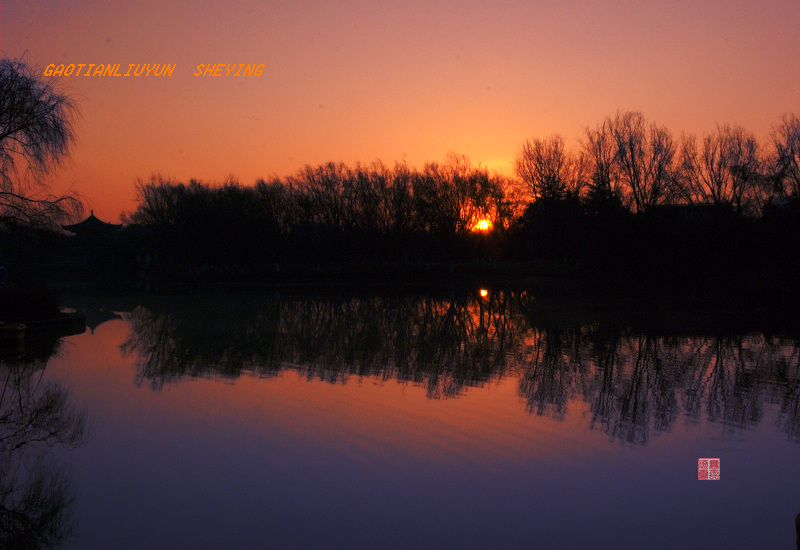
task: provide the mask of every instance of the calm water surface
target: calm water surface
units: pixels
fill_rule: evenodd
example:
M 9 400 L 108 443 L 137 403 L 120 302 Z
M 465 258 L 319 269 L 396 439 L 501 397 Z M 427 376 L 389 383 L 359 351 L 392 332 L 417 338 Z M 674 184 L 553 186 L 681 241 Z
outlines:
M 800 510 L 800 353 L 796 333 L 778 324 L 767 330 L 743 316 L 691 310 L 666 313 L 618 311 L 611 315 L 544 303 L 525 293 L 477 292 L 434 296 L 310 296 L 170 298 L 118 301 L 74 299 L 74 307 L 85 310 L 94 329 L 58 341 L 55 348 L 2 363 L 0 511 L 28 519 L 4 524 L 6 542 L 30 536 L 72 548 L 794 548 L 793 518 Z M 700 457 L 721 458 L 721 480 L 697 481 Z

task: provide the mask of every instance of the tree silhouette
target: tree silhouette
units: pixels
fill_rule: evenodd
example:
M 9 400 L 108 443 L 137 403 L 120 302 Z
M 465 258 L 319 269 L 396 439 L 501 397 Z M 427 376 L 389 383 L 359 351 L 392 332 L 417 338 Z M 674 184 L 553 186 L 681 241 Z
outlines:
M 500 178 L 490 175 L 487 169 L 473 166 L 468 157 L 450 152 L 445 163 L 431 162 L 426 164 L 423 171 L 414 179 L 413 191 L 417 212 L 420 217 L 422 227 L 426 230 L 442 236 L 463 235 L 470 231 L 480 219 L 488 218 L 495 225 L 503 226 L 501 203 L 504 197 L 504 181 Z
M 777 191 L 786 196 L 796 199 L 800 199 L 800 119 L 795 114 L 784 116 L 780 124 L 773 132 L 772 138 L 775 149 L 775 156 L 774 161 L 776 176 L 775 186 Z
M 72 123 L 78 111 L 72 100 L 57 91 L 52 80 L 43 82 L 23 60 L 1 59 L 0 64 L 0 224 L 8 225 L 20 222 L 34 226 L 53 227 L 58 222 L 80 213 L 81 205 L 74 193 L 55 195 L 50 193 L 44 178 L 67 157 L 74 136 Z
M 514 162 L 514 168 L 517 175 L 522 181 L 533 200 L 544 199 L 562 199 L 569 195 L 578 196 L 587 184 L 588 174 L 586 157 L 581 153 L 575 153 L 565 149 L 564 138 L 557 133 L 545 139 L 534 138 L 526 141 Z
M 616 153 L 621 179 L 629 195 L 632 208 L 637 212 L 643 212 L 653 207 L 671 200 L 675 191 L 676 168 L 674 162 L 676 149 L 671 132 L 667 128 L 648 122 L 640 112 L 619 112 L 610 124 L 616 144 Z
M 740 213 L 753 207 L 756 199 L 756 188 L 760 181 L 760 167 L 758 143 L 752 133 L 748 132 L 740 126 L 718 125 L 716 131 L 702 136 L 702 149 L 698 151 L 696 136 L 685 136 L 681 143 L 682 196 L 691 203 L 709 203 L 728 206 Z
M 622 194 L 616 148 L 616 142 L 613 129 L 613 119 L 607 118 L 594 128 L 585 128 L 585 139 L 581 144 L 587 158 L 591 176 L 589 186 L 588 195 L 590 202 L 602 204 L 615 200 L 621 202 Z
M 330 163 L 306 166 L 290 177 L 258 181 L 251 188 L 230 180 L 217 184 L 192 180 L 187 184 L 156 177 L 136 185 L 140 204 L 127 220 L 143 226 L 131 238 L 140 258 L 155 251 L 160 260 L 146 263 L 139 276 L 157 284 L 201 287 L 219 280 L 267 278 L 305 280 L 400 279 L 410 274 L 415 282 L 476 272 L 493 277 L 506 270 L 517 275 L 532 267 L 546 276 L 557 273 L 599 291 L 720 290 L 720 283 L 738 285 L 754 280 L 753 264 L 777 280 L 795 276 L 798 193 L 800 125 L 796 116 L 787 116 L 773 134 L 774 150 L 766 165 L 753 134 L 738 126 L 722 125 L 700 139 L 688 135 L 677 145 L 670 130 L 649 121 L 639 112 L 621 111 L 586 129 L 579 149 L 569 151 L 560 135 L 526 140 L 515 161 L 515 181 L 472 164 L 466 156 L 450 153 L 444 161 L 426 163 L 421 170 L 398 162 L 392 168 L 378 161 L 367 164 Z M 766 182 L 782 200 L 766 201 Z M 494 228 L 488 232 L 475 232 L 480 223 Z

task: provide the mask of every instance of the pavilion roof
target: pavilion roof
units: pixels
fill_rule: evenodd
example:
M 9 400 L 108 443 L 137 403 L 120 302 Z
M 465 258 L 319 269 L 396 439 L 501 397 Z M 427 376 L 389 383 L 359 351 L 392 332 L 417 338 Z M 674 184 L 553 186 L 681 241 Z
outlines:
M 106 234 L 117 230 L 121 228 L 123 224 L 114 224 L 102 221 L 95 217 L 92 210 L 90 216 L 78 223 L 69 225 L 61 225 L 64 230 L 69 231 L 78 235 L 82 234 L 87 235 L 97 235 Z

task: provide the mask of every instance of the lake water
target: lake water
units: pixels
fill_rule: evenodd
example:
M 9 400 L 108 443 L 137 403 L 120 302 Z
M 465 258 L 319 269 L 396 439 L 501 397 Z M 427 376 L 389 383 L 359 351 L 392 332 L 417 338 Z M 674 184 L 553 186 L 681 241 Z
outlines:
M 294 295 L 120 299 L 79 298 L 66 304 L 86 312 L 92 329 L 59 340 L 54 348 L 1 362 L 0 515 L 5 544 L 38 538 L 68 548 L 794 548 L 794 517 L 800 510 L 800 351 L 797 332 L 767 316 L 687 306 L 667 313 L 639 308 L 577 308 L 571 301 L 547 302 L 531 294 L 479 290 L 422 295 L 308 293 Z M 720 458 L 720 480 L 698 481 L 699 458 Z

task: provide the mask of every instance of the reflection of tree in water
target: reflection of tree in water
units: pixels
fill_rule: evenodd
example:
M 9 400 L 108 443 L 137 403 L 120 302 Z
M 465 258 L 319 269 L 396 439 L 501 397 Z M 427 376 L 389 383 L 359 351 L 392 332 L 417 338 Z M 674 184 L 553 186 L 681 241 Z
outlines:
M 770 369 L 769 361 L 765 355 L 763 335 L 751 335 L 746 338 L 739 336 L 725 336 L 713 338 L 698 339 L 694 342 L 693 355 L 697 367 L 690 382 L 692 404 L 688 409 L 691 418 L 696 418 L 700 410 L 700 404 L 696 402 L 699 396 L 707 396 L 707 417 L 712 421 L 721 423 L 729 430 L 745 429 L 758 425 L 763 417 L 763 411 L 761 390 L 766 388 L 764 376 Z
M 0 470 L 0 548 L 30 548 L 51 547 L 64 541 L 72 530 L 71 509 L 73 499 L 66 470 L 55 463 L 52 456 L 54 446 L 76 447 L 83 442 L 86 414 L 70 405 L 67 392 L 56 384 L 44 382 L 42 378 L 45 361 L 14 361 L 0 361 Z
M 236 377 L 246 372 L 269 377 L 290 367 L 308 378 L 343 384 L 352 376 L 399 380 L 425 386 L 430 398 L 457 396 L 467 388 L 514 373 L 520 377 L 519 390 L 529 413 L 565 419 L 570 402 L 585 401 L 590 413 L 589 427 L 625 442 L 644 446 L 652 435 L 671 431 L 680 418 L 692 424 L 704 416 L 729 432 L 752 428 L 763 422 L 767 403 L 779 408 L 779 428 L 800 442 L 798 339 L 773 337 L 757 332 L 716 336 L 674 336 L 685 332 L 679 326 L 666 330 L 636 329 L 601 321 L 572 323 L 534 304 L 535 300 L 526 293 L 493 292 L 487 298 L 472 294 L 452 294 L 444 298 L 413 295 L 373 295 L 353 297 L 303 295 L 269 299 L 237 309 L 228 301 L 218 307 L 204 302 L 193 307 L 137 309 L 132 313 L 131 334 L 122 349 L 139 355 L 138 381 L 158 387 L 186 376 Z
M 232 310 L 228 307 L 201 307 L 156 311 L 140 307 L 131 312 L 131 334 L 122 347 L 123 351 L 139 355 L 137 383 L 148 381 L 155 389 L 186 376 L 217 376 L 234 378 L 244 372 L 271 376 L 290 366 L 309 378 L 344 383 L 350 376 L 371 376 L 426 385 L 429 397 L 446 397 L 460 394 L 466 386 L 481 384 L 503 373 L 507 351 L 513 348 L 520 332 L 520 320 L 511 317 L 510 296 L 495 292 L 490 297 L 462 295 L 439 299 L 428 296 L 376 295 L 353 297 L 319 296 L 293 296 L 266 300 L 247 310 Z
M 501 294 L 489 299 L 462 296 L 441 300 L 430 297 L 404 296 L 376 296 L 347 300 L 290 300 L 282 307 L 279 325 L 286 336 L 281 354 L 282 362 L 296 365 L 307 377 L 332 381 L 345 381 L 350 376 L 372 376 L 426 385 L 429 397 L 446 397 L 460 394 L 465 386 L 478 385 L 500 374 L 504 366 L 504 347 L 513 337 L 508 318 L 508 308 Z
M 211 374 L 216 376 L 233 378 L 239 376 L 243 370 L 257 363 L 260 358 L 258 350 L 271 348 L 267 331 L 263 339 L 254 326 L 246 326 L 241 318 L 237 318 L 234 310 L 218 309 L 224 315 L 213 315 L 205 308 L 191 308 L 182 315 L 171 313 L 157 313 L 142 307 L 138 307 L 131 313 L 131 333 L 121 349 L 126 353 L 137 352 L 140 359 L 138 364 L 137 384 L 149 379 L 153 387 L 159 387 L 187 376 L 194 377 Z M 265 374 L 278 370 L 262 363 L 261 372 Z
M 780 405 L 780 414 L 778 420 L 779 427 L 786 432 L 791 440 L 800 443 L 800 347 L 784 345 L 782 341 L 776 339 L 768 343 L 772 349 L 780 348 L 784 351 L 775 353 L 775 359 L 772 364 L 774 368 L 775 380 L 771 387 L 773 391 L 770 395 L 770 401 Z
M 584 327 L 569 331 L 553 327 L 536 331 L 533 337 L 535 353 L 527 358 L 520 382 L 520 394 L 527 399 L 529 412 L 560 418 L 565 417 L 568 398 L 580 397 L 588 403 L 591 414 L 590 429 L 599 429 L 616 439 L 629 443 L 645 445 L 651 434 L 671 431 L 682 411 L 689 423 L 698 422 L 705 404 L 705 415 L 710 422 L 721 424 L 727 433 L 752 428 L 763 420 L 766 402 L 780 407 L 779 425 L 792 438 L 800 442 L 798 354 L 798 341 L 767 338 L 763 335 L 700 337 L 668 337 L 644 333 L 632 334 L 595 327 Z
M 592 423 L 599 423 L 601 429 L 615 438 L 632 443 L 646 444 L 651 428 L 657 433 L 669 431 L 677 418 L 679 410 L 677 396 L 678 387 L 676 380 L 678 373 L 671 346 L 662 339 L 643 334 L 616 338 L 611 342 L 603 342 L 603 346 L 597 350 L 597 359 L 587 362 L 596 373 L 596 377 L 604 381 L 596 396 L 592 394 Z M 609 345 L 613 345 L 616 349 L 609 349 Z
M 525 366 L 520 381 L 520 393 L 527 399 L 527 411 L 533 414 L 550 416 L 563 421 L 567 411 L 567 402 L 579 392 L 584 373 L 580 362 L 574 360 L 574 347 L 579 341 L 580 335 L 578 331 L 563 329 L 554 327 L 547 330 L 534 330 L 522 355 L 522 361 Z

